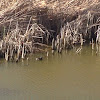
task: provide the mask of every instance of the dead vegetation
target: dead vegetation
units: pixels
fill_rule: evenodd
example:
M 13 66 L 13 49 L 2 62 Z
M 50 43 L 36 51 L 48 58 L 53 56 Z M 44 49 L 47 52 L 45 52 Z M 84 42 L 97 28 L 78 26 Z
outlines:
M 60 52 L 61 52 L 63 48 L 73 48 L 76 44 L 80 44 L 82 46 L 85 41 L 96 41 L 99 45 L 100 39 L 99 40 L 100 34 L 99 30 L 100 20 L 100 4 L 99 0 L 0 0 L 0 51 L 0 55 L 3 55 L 7 61 L 10 59 L 18 60 L 19 58 L 23 58 L 25 57 L 27 53 L 31 53 L 35 51 L 43 51 L 47 52 L 42 48 L 45 47 L 49 47 L 48 45 L 52 44 L 52 48 L 53 50 L 57 49 L 59 53 Z M 82 48 L 77 51 L 78 53 Z

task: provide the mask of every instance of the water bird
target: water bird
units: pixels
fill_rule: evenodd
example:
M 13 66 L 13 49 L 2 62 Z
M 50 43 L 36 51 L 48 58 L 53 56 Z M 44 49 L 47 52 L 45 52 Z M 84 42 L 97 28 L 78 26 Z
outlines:
M 37 60 L 35 61 L 41 60 L 39 61 L 43 60 L 43 57 L 39 57 L 35 59 Z

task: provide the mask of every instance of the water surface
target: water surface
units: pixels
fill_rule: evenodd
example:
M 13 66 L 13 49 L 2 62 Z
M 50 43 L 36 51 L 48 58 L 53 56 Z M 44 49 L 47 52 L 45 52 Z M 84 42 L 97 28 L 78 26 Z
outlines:
M 11 62 L 7 62 L 3 60 L 0 60 L 0 100 L 100 100 L 100 56 L 96 55 L 95 51 L 96 50 L 92 51 L 90 46 L 84 46 L 80 54 L 75 54 L 75 50 L 65 51 L 64 50 L 62 54 L 59 54 L 55 53 L 55 55 L 50 54 L 48 58 L 47 59 L 46 54 L 35 54 L 32 56 L 30 56 L 29 61 L 26 60 L 22 61 L 22 60 L 18 63 Z M 35 58 L 41 56 L 43 56 L 43 61 L 36 61 Z

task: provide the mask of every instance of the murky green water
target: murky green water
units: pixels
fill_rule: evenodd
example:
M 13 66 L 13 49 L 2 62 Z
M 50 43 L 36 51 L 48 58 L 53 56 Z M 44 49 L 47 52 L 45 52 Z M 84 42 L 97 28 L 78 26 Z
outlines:
M 68 51 L 69 52 L 64 51 L 62 54 L 62 55 L 56 53 L 53 57 L 53 55 L 49 55 L 48 59 L 46 56 L 46 54 L 34 54 L 36 55 L 30 57 L 29 61 L 25 60 L 18 63 L 14 63 L 10 62 L 8 63 L 2 60 L 0 60 L 0 100 L 100 100 L 100 55 L 96 56 L 95 51 L 93 53 L 90 46 L 84 46 L 82 51 L 81 54 L 76 54 L 74 50 Z M 35 58 L 41 55 L 44 57 L 43 61 L 36 61 Z

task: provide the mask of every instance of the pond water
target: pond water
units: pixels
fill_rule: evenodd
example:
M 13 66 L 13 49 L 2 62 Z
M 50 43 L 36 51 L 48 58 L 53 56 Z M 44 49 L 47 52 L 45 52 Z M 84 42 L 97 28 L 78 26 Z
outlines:
M 11 62 L 7 62 L 3 60 L 0 60 L 0 100 L 100 100 L 100 56 L 96 55 L 95 51 L 96 50 L 92 51 L 90 46 L 84 46 L 80 54 L 76 54 L 74 50 L 65 51 L 64 50 L 62 54 L 55 53 L 53 56 L 50 52 L 48 59 L 45 54 L 35 54 L 29 57 L 29 60 L 27 60 L 21 61 L 17 63 Z M 43 61 L 36 61 L 35 58 L 41 56 L 43 56 Z

